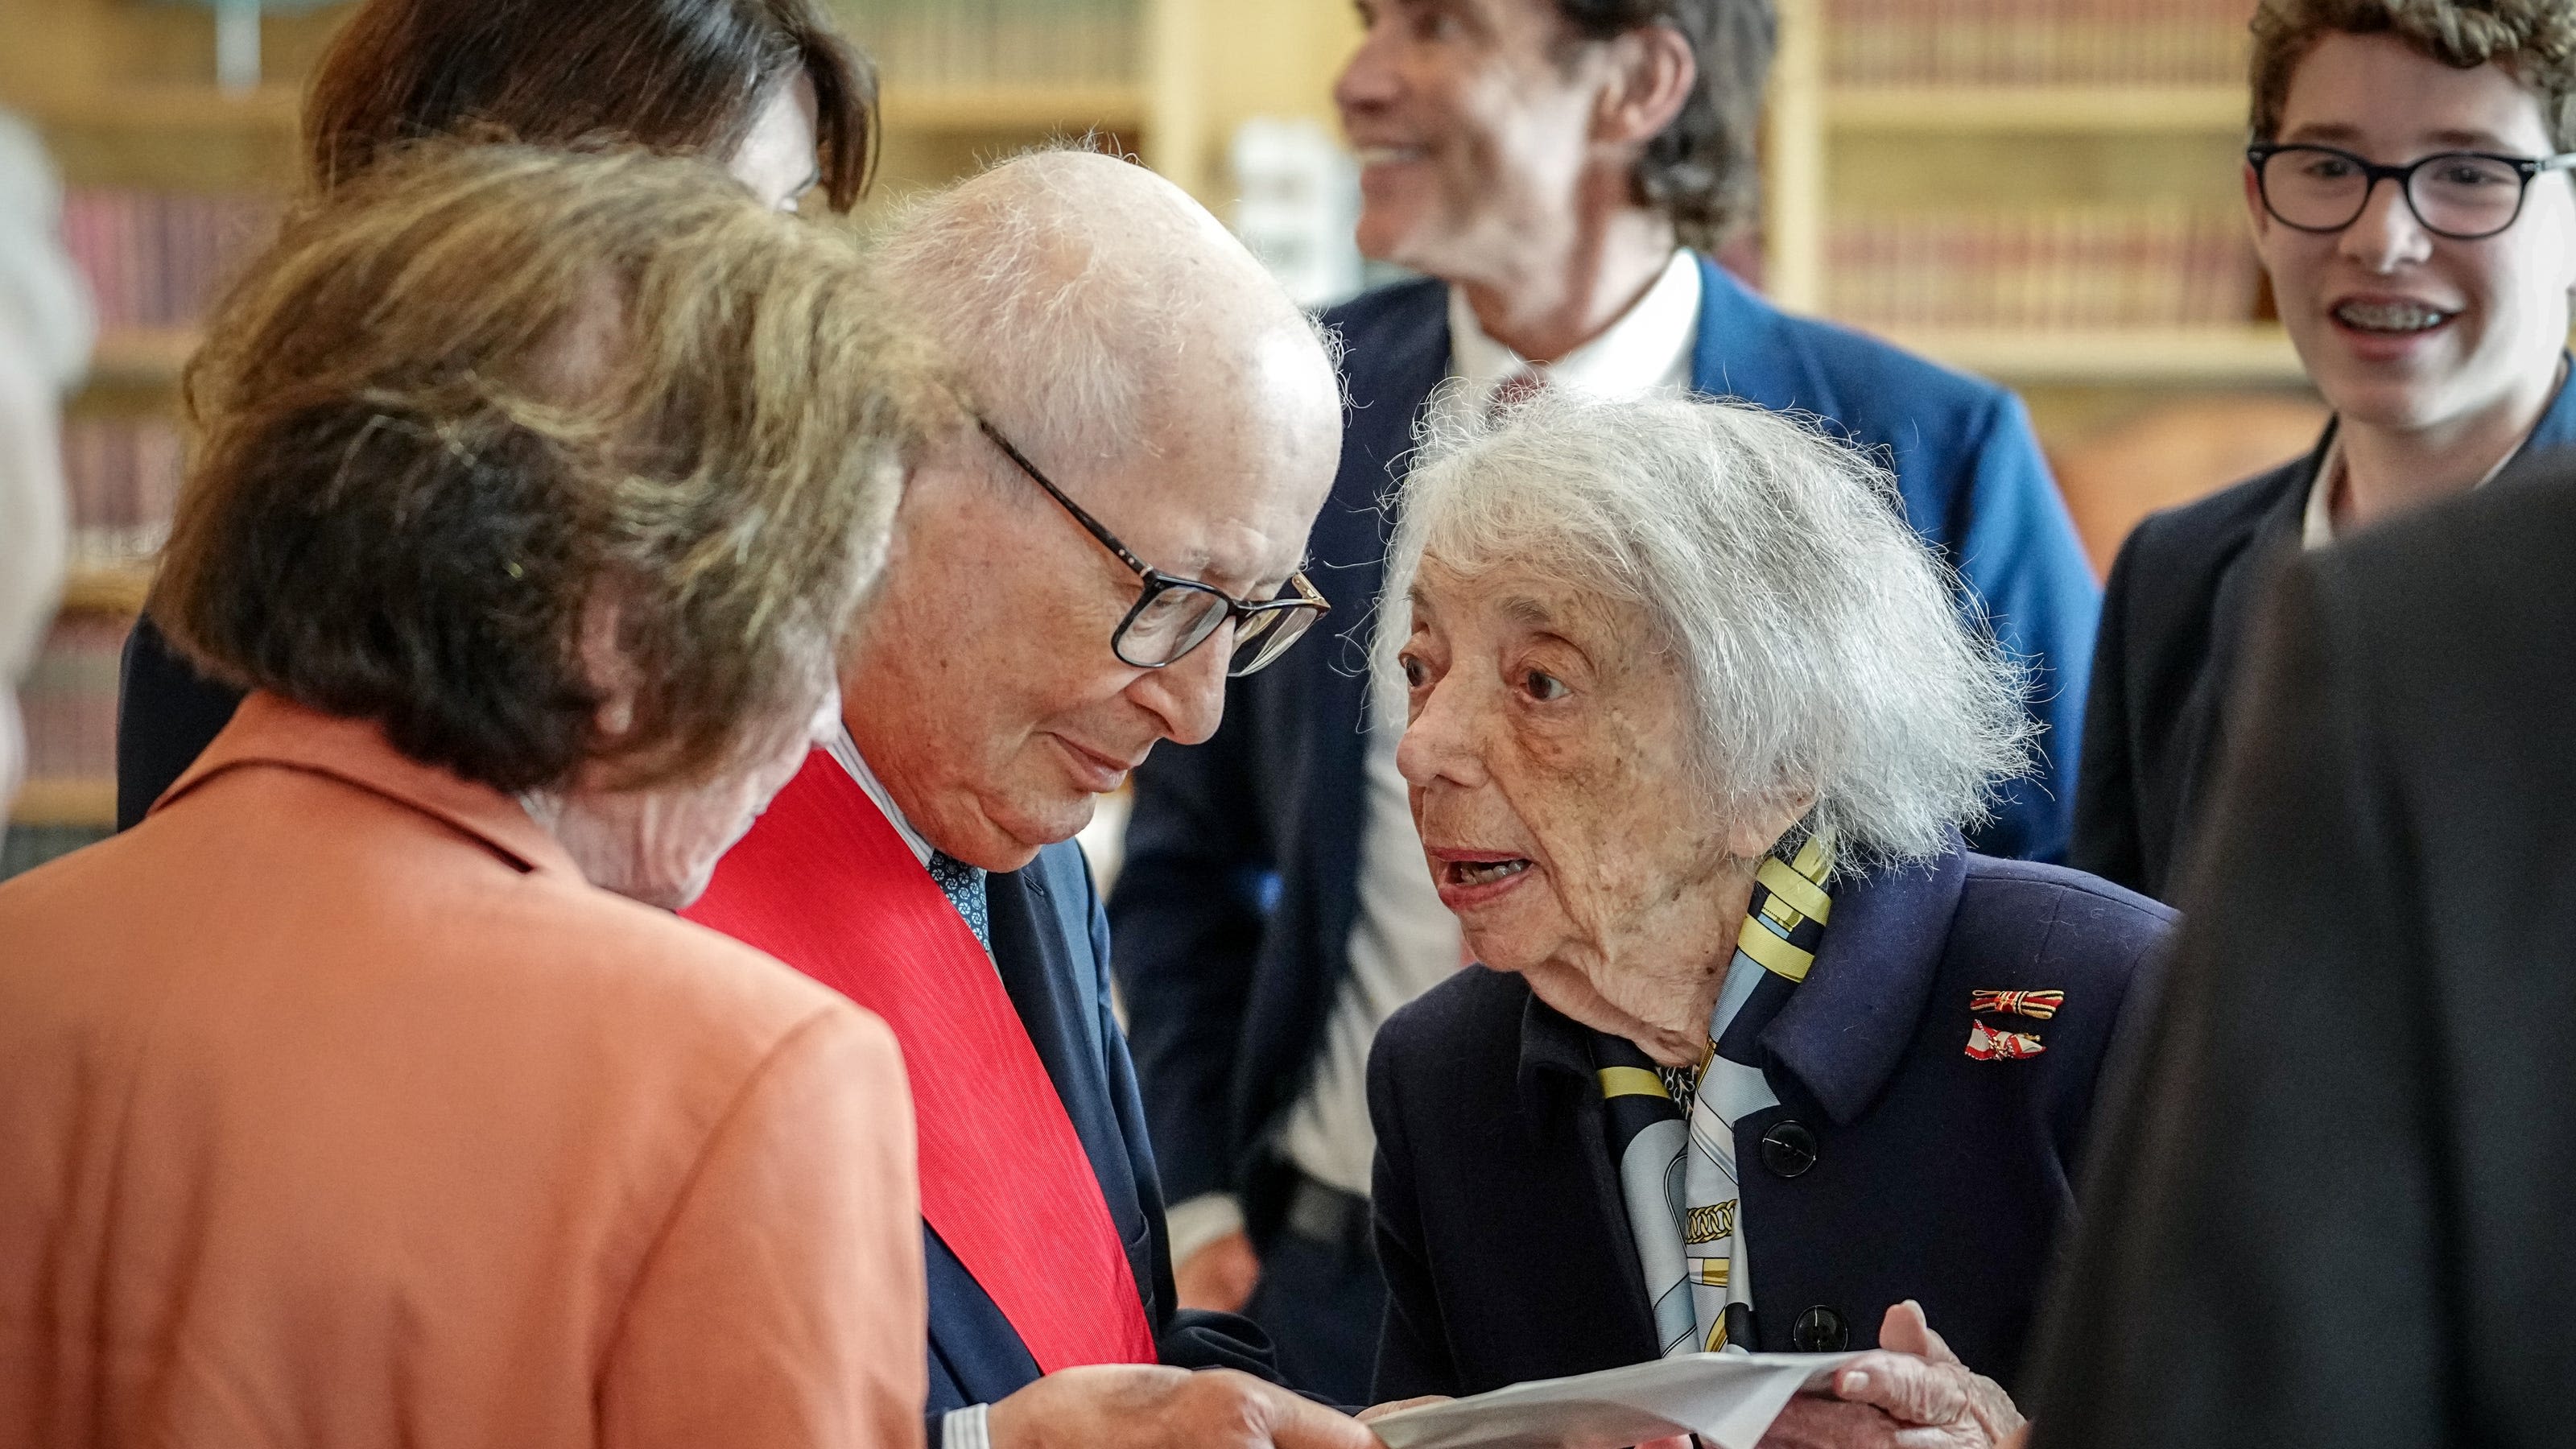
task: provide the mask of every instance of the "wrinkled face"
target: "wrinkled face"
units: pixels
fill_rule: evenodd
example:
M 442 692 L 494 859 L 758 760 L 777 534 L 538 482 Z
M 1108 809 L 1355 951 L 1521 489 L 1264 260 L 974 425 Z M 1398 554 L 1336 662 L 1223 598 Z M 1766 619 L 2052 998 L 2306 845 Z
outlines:
M 1690 771 L 1691 717 L 1683 669 L 1635 605 L 1595 597 L 1514 564 L 1465 575 L 1426 557 L 1412 590 L 1412 626 L 1399 656 L 1409 690 L 1409 724 L 1397 753 L 1435 884 L 1484 964 L 1526 974 L 1541 998 L 1586 1024 L 1635 1036 L 1637 1022 L 1655 1020 L 1672 984 L 1722 971 L 1749 892 L 1751 863 L 1796 817 L 1720 826 Z
M 1610 76 L 1601 46 L 1583 46 L 1570 67 L 1558 63 L 1563 25 L 1552 0 L 1358 0 L 1366 37 L 1336 83 L 1334 95 L 1347 139 L 1362 163 L 1363 210 L 1356 239 L 1363 254 L 1446 279 L 1479 279 L 1510 270 L 1510 260 L 1529 249 L 1531 237 L 1564 229 L 1592 150 L 1593 117 Z
M 2285 226 L 2264 212 L 2249 167 L 2245 181 L 2258 245 L 2287 328 L 2327 402 L 2348 420 L 2389 428 L 2420 429 L 2470 422 L 2491 409 L 2538 406 L 2553 379 L 2568 330 L 2568 292 L 2576 283 L 2576 194 L 2565 174 L 2544 175 L 2530 184 L 2521 217 L 2501 235 L 2471 242 L 2436 236 L 2422 228 L 2393 182 L 2379 183 L 2361 217 L 2341 233 L 2316 235 Z M 2417 54 L 2392 37 L 2331 34 L 2319 42 L 2291 79 L 2281 119 L 2280 142 L 2335 146 L 2381 164 L 2401 165 L 2438 152 L 2468 150 L 2535 159 L 2552 153 L 2538 98 L 2496 65 L 2461 72 Z
M 911 823 L 945 853 L 990 870 L 1018 870 L 1043 846 L 1072 837 L 1090 820 L 1096 796 L 1115 790 L 1159 741 L 1200 742 L 1220 723 L 1232 625 L 1163 670 L 1136 669 L 1115 657 L 1111 637 L 1141 592 L 1139 578 L 977 432 L 967 429 L 933 449 L 908 484 L 879 591 L 861 618 L 843 679 L 847 721 L 860 751 Z M 1248 368 L 1220 368 L 1210 387 L 1167 393 L 1176 417 L 1111 470 L 1049 457 L 1025 435 L 1013 437 L 1032 462 L 1149 565 L 1250 600 L 1275 598 L 1297 565 L 1339 459 L 1339 411 L 1331 373 L 1303 329 L 1260 344 Z M 1013 421 L 992 419 L 1009 437 Z
M 748 832 L 771 799 L 796 776 L 812 748 L 837 733 L 840 704 L 837 687 L 825 686 L 805 708 L 789 710 L 747 732 L 747 745 L 731 766 L 708 779 L 639 789 L 573 788 L 562 797 L 553 832 L 593 884 L 640 901 L 676 911 L 703 894 L 721 857 Z
M 811 79 L 799 73 L 789 84 L 778 87 L 727 167 L 768 206 L 782 211 L 796 212 L 801 197 L 818 183 L 818 101 Z

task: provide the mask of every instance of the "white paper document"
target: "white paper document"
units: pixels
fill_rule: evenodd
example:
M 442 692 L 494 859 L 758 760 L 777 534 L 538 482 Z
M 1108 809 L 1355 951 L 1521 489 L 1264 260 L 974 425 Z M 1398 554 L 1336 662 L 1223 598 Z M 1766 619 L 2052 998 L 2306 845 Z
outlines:
M 1578 1376 L 1526 1382 L 1475 1396 L 1388 1414 L 1369 1425 L 1390 1449 L 1618 1449 L 1676 1435 L 1695 1434 L 1718 1449 L 1751 1449 L 1801 1388 L 1824 1385 L 1830 1373 L 1858 1355 L 1842 1354 L 1694 1354 Z

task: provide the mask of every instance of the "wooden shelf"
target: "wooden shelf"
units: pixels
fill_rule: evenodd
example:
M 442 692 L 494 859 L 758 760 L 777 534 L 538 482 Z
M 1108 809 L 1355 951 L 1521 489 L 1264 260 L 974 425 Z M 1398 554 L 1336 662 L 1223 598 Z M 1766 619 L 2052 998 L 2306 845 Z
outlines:
M 2248 326 L 2181 329 L 2094 330 L 2051 332 L 1969 330 L 1894 332 L 1891 340 L 1955 368 L 2011 382 L 2082 384 L 2297 384 L 2305 381 L 2304 369 L 2287 337 L 2278 327 Z
M 227 92 L 210 85 L 120 85 L 72 96 L 30 98 L 23 107 L 39 125 L 104 129 L 173 129 L 195 131 L 218 128 L 294 129 L 298 124 L 302 100 L 299 86 L 270 84 L 242 93 Z
M 1828 87 L 1823 96 L 1826 124 L 1840 130 L 1920 134 L 2075 133 L 2229 133 L 2247 128 L 2247 102 L 2242 87 L 2100 87 Z
M 153 574 L 148 566 L 132 565 L 128 566 L 75 568 L 67 576 L 61 608 L 66 613 L 140 614 L 150 590 Z
M 187 361 L 203 339 L 194 329 L 147 330 L 133 329 L 102 333 L 93 352 L 88 378 L 90 385 L 157 387 L 175 385 Z
M 881 100 L 887 128 L 946 132 L 1063 130 L 1076 133 L 1093 127 L 1120 132 L 1142 129 L 1150 107 L 1145 91 L 1133 86 L 1002 85 L 917 87 L 889 84 Z
M 116 784 L 114 780 L 34 779 L 24 783 L 9 814 L 10 823 L 18 825 L 44 827 L 112 828 L 116 820 Z

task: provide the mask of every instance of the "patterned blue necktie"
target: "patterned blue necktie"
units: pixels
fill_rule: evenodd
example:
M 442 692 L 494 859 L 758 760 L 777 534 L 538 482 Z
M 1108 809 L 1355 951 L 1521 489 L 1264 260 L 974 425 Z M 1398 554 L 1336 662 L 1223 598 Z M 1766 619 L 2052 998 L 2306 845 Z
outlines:
M 957 860 L 934 850 L 926 863 L 929 874 L 947 897 L 989 955 L 991 951 L 985 870 Z

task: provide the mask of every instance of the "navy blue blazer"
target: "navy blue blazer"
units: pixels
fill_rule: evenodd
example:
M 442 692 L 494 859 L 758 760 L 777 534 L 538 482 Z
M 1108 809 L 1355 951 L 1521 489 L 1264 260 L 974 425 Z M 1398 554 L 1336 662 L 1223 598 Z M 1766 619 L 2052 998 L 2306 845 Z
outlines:
M 1136 806 L 1112 910 L 1116 953 L 1168 1196 L 1178 1202 L 1211 1191 L 1239 1191 L 1258 1232 L 1285 1198 L 1262 1147 L 1309 1077 L 1348 964 L 1364 814 L 1364 646 L 1392 521 L 1379 505 L 1402 473 L 1422 407 L 1450 365 L 1446 290 L 1434 281 L 1378 290 L 1326 315 L 1346 340 L 1349 397 L 1340 474 L 1310 537 L 1310 576 L 1334 607 L 1327 628 L 1262 673 L 1234 683 L 1222 729 L 1204 746 L 1158 750 L 1136 774 Z M 1704 300 L 1693 376 L 1701 391 L 1817 414 L 1892 461 L 1910 523 L 1960 568 L 2008 647 L 2034 663 L 2037 712 L 2048 728 L 2048 768 L 2015 789 L 1979 847 L 1998 854 L 2052 858 L 2062 850 L 2080 703 L 2100 602 L 2091 572 L 2016 398 L 1851 331 L 1783 314 L 1702 258 Z
M 1157 1177 L 1129 1052 L 1111 1009 L 1105 920 L 1080 849 L 1070 842 L 1046 848 L 1021 872 L 988 876 L 991 942 L 999 973 L 1087 1153 L 1128 1256 L 1163 1362 L 1189 1368 L 1231 1367 L 1276 1380 L 1267 1339 L 1250 1321 L 1221 1313 L 1177 1312 Z M 999 1309 L 935 1232 L 924 1226 L 927 1271 L 930 1443 L 939 1443 L 939 1416 L 970 1404 L 994 1402 L 1038 1378 L 1038 1365 Z
M 1841 880 L 1816 964 L 1757 1037 L 1778 1105 L 1736 1124 L 1760 1351 L 1830 1346 L 1835 1324 L 1852 1348 L 1871 1347 L 1887 1307 L 1911 1296 L 1972 1368 L 2013 1384 L 2055 1241 L 2067 1220 L 2102 1063 L 2132 1006 L 2137 978 L 2175 923 L 2166 907 L 2061 867 L 1997 860 L 1954 849 L 1927 868 Z M 1379 1253 L 1390 1291 L 1375 1396 L 1476 1393 L 1515 1382 L 1652 1361 L 1659 1347 L 1605 1131 L 1591 1032 L 1537 1000 L 1523 978 L 1472 967 L 1398 1013 L 1379 1034 L 1370 1063 L 1370 1103 L 1379 1143 L 1374 1196 Z M 2063 990 L 2065 1004 L 2048 1021 L 1969 1011 L 1974 991 Z M 1964 1050 L 1976 1021 L 2040 1036 L 2044 1051 L 2024 1060 L 1974 1060 Z M 1768 1167 L 1761 1140 L 1784 1121 L 1803 1125 L 1813 1136 L 1813 1166 L 1786 1178 Z
M 2239 665 L 2267 584 L 2301 550 L 2306 504 L 2333 429 L 2308 456 L 2195 502 L 2149 516 L 2125 540 L 2111 574 L 2090 684 L 2070 864 L 2159 898 L 2169 898 L 2178 883 L 2179 866 L 2210 807 L 2219 763 L 2225 753 Z M 2521 451 L 2530 459 L 2576 446 L 2576 387 L 2562 386 Z

